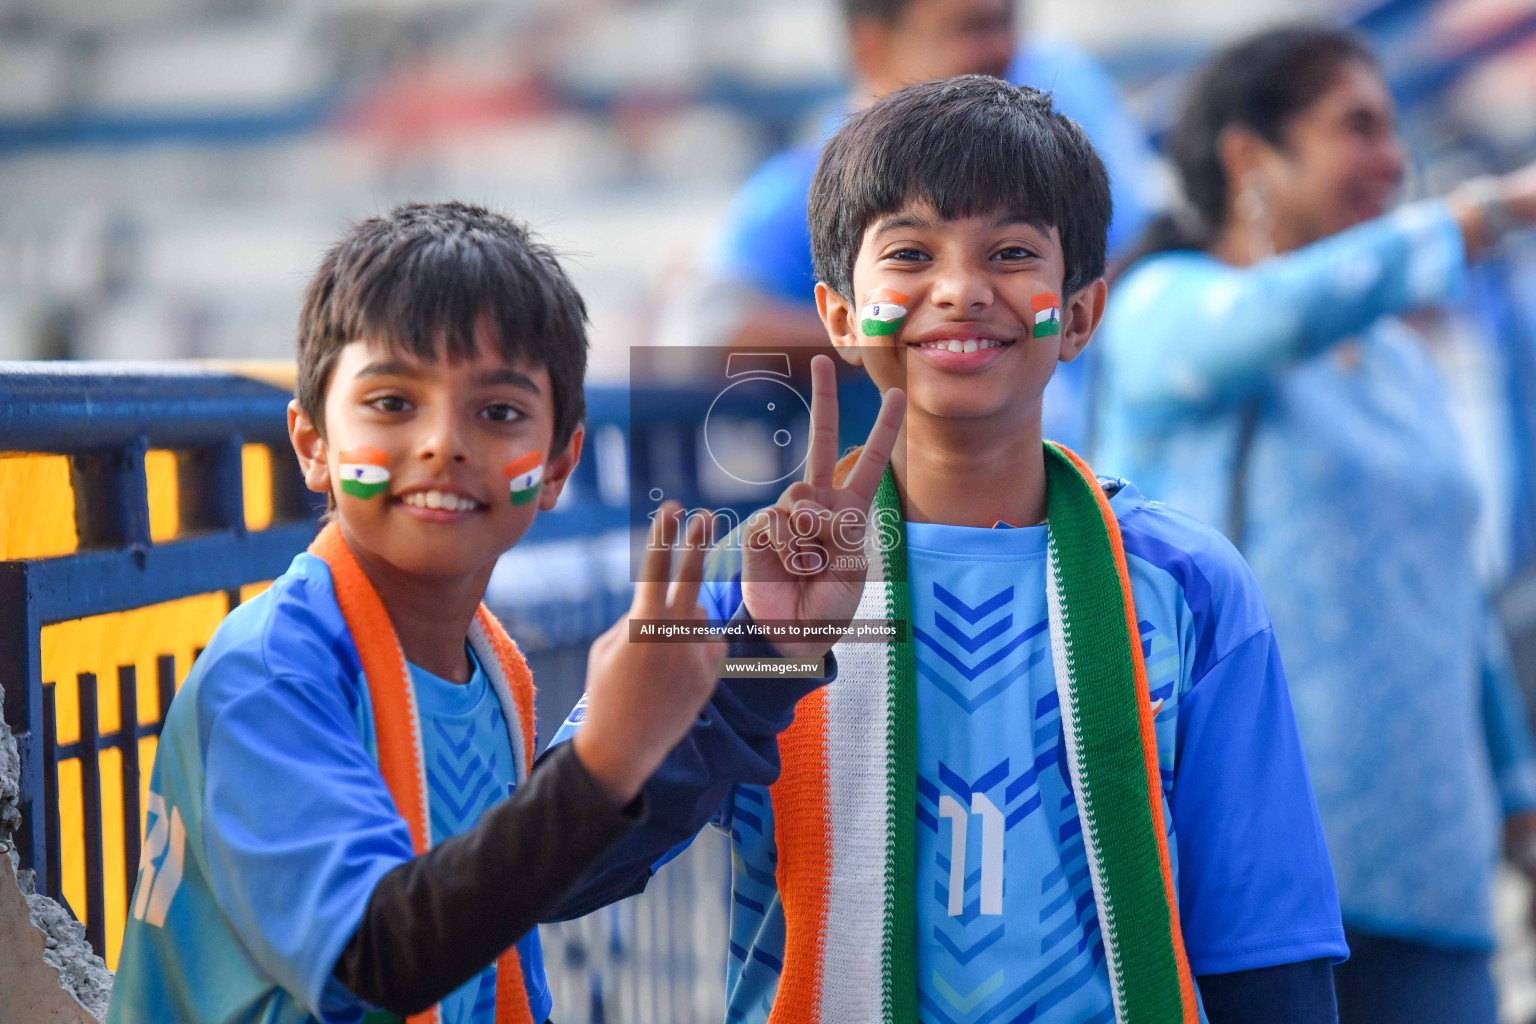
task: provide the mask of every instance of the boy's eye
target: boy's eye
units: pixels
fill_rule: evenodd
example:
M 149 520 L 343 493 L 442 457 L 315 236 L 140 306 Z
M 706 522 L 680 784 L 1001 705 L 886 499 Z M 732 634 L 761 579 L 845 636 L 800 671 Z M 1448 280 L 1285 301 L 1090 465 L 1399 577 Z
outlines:
M 395 395 L 385 395 L 371 400 L 367 404 L 383 413 L 398 413 L 406 411 L 410 408 L 410 404 L 405 398 Z
M 1037 253 L 1021 246 L 1005 246 L 993 255 L 993 259 L 1008 261 L 1037 258 Z
M 522 412 L 513 406 L 505 403 L 495 403 L 481 410 L 481 416 L 497 423 L 511 423 L 523 417 Z
M 884 258 L 903 262 L 915 262 L 929 259 L 928 255 L 921 250 L 909 247 L 899 249 L 887 254 Z

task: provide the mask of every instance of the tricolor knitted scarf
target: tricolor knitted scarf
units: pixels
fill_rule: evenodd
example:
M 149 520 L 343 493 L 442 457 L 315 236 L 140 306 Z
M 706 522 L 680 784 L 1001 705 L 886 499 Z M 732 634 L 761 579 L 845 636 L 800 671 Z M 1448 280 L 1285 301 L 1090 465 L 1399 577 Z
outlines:
M 406 659 L 381 598 L 346 544 L 336 523 L 326 526 L 308 550 L 329 565 L 338 604 L 359 655 L 371 705 L 380 771 L 399 811 L 408 824 L 416 855 L 431 848 L 429 793 L 417 701 Z M 468 641 L 498 697 L 508 728 L 517 785 L 523 784 L 531 767 L 534 747 L 534 690 L 529 669 L 514 643 L 482 603 L 469 628 Z M 495 1024 L 533 1024 L 518 953 L 514 945 L 497 959 Z M 441 1024 L 440 1008 L 436 1006 L 409 1018 L 411 1024 Z M 399 1019 L 383 1013 L 369 1016 L 371 1022 Z
M 915 895 L 916 701 L 915 655 L 910 639 L 894 644 L 842 643 L 837 646 L 838 680 L 799 702 L 793 724 L 780 739 L 783 774 L 771 790 L 778 853 L 777 881 L 786 921 L 785 960 L 770 1024 L 917 1024 Z M 1046 442 L 1049 633 L 1070 773 L 1083 834 L 1119 1024 L 1196 1024 L 1196 999 L 1179 923 L 1163 814 L 1155 735 L 1139 633 L 1120 530 L 1104 492 L 1084 460 L 1061 446 Z M 869 574 L 855 618 L 899 620 L 912 627 L 902 514 L 893 474 L 888 469 L 876 496 L 866 543 Z M 857 457 L 854 452 L 838 463 L 839 482 Z

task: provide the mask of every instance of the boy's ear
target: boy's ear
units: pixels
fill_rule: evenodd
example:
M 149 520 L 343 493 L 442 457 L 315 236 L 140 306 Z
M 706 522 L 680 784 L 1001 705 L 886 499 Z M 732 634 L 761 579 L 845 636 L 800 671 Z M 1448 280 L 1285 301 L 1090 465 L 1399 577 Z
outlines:
M 297 456 L 306 485 L 312 491 L 318 493 L 328 493 L 331 489 L 326 443 L 318 430 L 296 400 L 291 400 L 288 406 L 288 427 L 291 443 Z
M 850 364 L 860 365 L 862 361 L 861 346 L 863 342 L 859 334 L 852 304 L 823 282 L 818 281 L 815 286 L 815 293 L 817 309 L 831 341 L 840 356 Z
M 557 503 L 563 487 L 578 464 L 584 438 L 584 427 L 577 426 L 570 440 L 563 451 L 545 466 L 542 478 L 543 485 L 538 498 L 539 511 L 551 511 Z
M 1101 277 L 1079 289 L 1068 298 L 1065 308 L 1061 310 L 1061 339 L 1059 357 L 1060 362 L 1069 362 L 1078 357 L 1089 342 L 1101 319 L 1106 305 L 1107 287 L 1105 278 Z

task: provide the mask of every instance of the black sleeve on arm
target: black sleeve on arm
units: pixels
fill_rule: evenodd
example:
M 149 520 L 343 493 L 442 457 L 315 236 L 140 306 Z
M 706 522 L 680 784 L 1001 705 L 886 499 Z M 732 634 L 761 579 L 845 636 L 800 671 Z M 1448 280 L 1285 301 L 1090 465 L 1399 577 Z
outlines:
M 780 765 L 777 736 L 792 723 L 795 706 L 808 693 L 832 681 L 837 675 L 836 657 L 829 651 L 824 662 L 825 675 L 819 679 L 733 676 L 722 680 L 687 736 L 677 745 L 643 787 L 649 817 L 645 825 L 624 838 L 593 872 L 584 877 L 546 920 L 564 920 L 583 916 L 605 905 L 643 891 L 658 860 L 677 847 L 690 841 L 719 811 L 736 785 L 769 785 L 779 777 Z M 762 639 L 731 640 L 727 656 L 760 659 L 783 658 L 772 644 Z M 751 623 L 743 604 L 730 622 Z
M 393 1013 L 408 1015 L 425 1010 L 462 985 L 533 928 L 577 880 L 643 818 L 641 797 L 623 809 L 616 808 L 567 743 L 545 756 L 511 797 L 490 809 L 474 828 L 389 871 L 372 891 L 362 922 L 335 964 L 334 975 L 353 995 Z
M 1205 975 L 1196 979 L 1209 1024 L 1337 1024 L 1338 1020 L 1331 962 L 1325 958 L 1231 973 Z

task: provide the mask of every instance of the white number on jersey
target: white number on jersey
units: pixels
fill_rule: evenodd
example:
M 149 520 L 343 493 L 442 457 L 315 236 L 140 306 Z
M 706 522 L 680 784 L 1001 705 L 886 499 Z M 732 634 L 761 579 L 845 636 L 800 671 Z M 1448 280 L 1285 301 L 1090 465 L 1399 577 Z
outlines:
M 141 862 L 132 917 L 157 927 L 163 926 L 166 914 L 183 877 L 185 830 L 178 808 L 171 808 L 168 816 L 165 802 L 159 794 L 150 791 L 148 798 L 149 827 L 141 853 Z M 161 863 L 157 866 L 155 861 L 163 856 Z
M 983 793 L 972 793 L 971 813 L 982 818 L 982 868 L 980 886 L 980 915 L 1002 915 L 1002 880 L 1005 821 L 1003 814 Z M 951 821 L 952 834 L 947 912 L 950 917 L 960 917 L 964 908 L 967 838 L 969 815 L 963 805 L 949 795 L 943 795 L 939 802 L 940 816 Z

